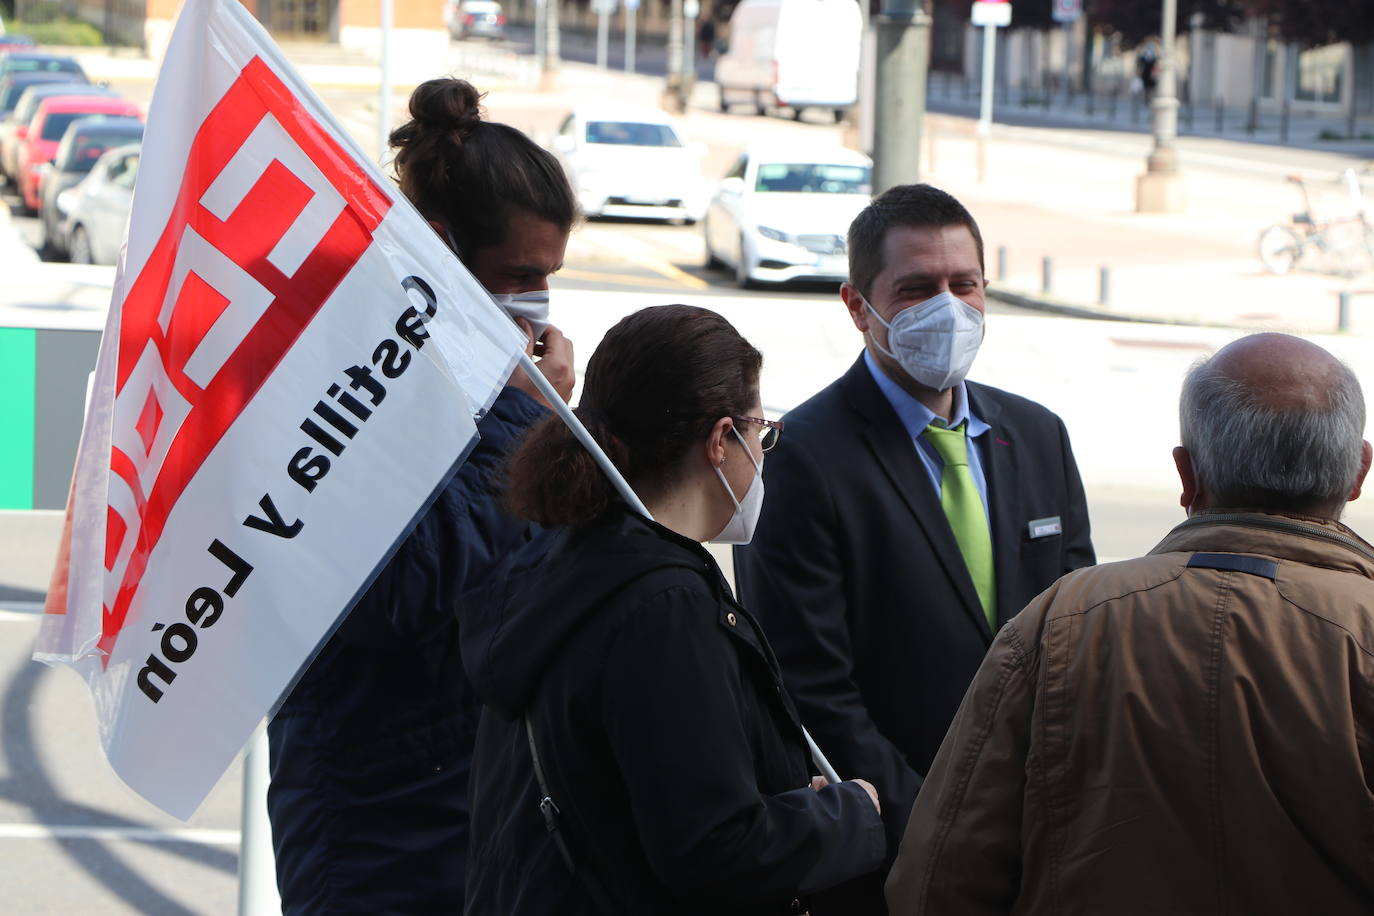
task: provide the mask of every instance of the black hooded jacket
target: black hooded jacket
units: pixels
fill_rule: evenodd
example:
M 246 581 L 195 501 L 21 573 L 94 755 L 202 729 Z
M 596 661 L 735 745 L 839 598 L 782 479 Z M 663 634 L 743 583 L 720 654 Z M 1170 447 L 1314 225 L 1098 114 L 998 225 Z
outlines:
M 461 645 L 465 666 L 483 704 L 470 793 L 473 806 L 466 912 L 472 916 L 602 912 L 582 878 L 572 875 L 544 826 L 523 717 L 529 714 L 563 835 L 579 870 L 605 888 L 619 912 L 638 914 L 750 914 L 800 912 L 794 899 L 872 870 L 882 863 L 885 843 L 881 820 L 861 787 L 848 782 L 815 792 L 802 731 L 769 646 L 752 617 L 736 602 L 717 566 L 701 545 L 623 510 L 604 521 L 547 535 L 510 561 L 486 588 L 463 599 Z

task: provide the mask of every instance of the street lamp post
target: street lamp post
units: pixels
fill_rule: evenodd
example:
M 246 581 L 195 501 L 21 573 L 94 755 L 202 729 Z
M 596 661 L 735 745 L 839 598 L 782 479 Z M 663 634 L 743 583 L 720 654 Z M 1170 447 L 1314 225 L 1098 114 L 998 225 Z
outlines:
M 918 182 L 920 176 L 919 153 L 925 102 L 931 17 L 924 7 L 924 0 L 886 0 L 883 11 L 875 19 L 877 31 L 876 80 L 873 159 L 874 163 L 873 189 L 876 195 L 896 185 Z
M 1185 206 L 1182 177 L 1178 172 L 1176 145 L 1178 111 L 1175 46 L 1177 0 L 1163 0 L 1163 19 L 1161 29 L 1162 48 L 1159 57 L 1160 72 L 1152 105 L 1154 146 L 1147 160 L 1147 170 L 1137 180 L 1137 212 L 1160 213 L 1181 212 Z

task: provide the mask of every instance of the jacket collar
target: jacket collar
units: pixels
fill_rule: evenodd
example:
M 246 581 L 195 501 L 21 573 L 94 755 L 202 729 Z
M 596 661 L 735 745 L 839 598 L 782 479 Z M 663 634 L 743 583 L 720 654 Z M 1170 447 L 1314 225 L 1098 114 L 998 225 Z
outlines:
M 1187 551 L 1211 551 L 1264 555 L 1307 565 L 1315 565 L 1352 572 L 1374 580 L 1374 548 L 1348 527 L 1337 521 L 1314 517 L 1241 510 L 1202 510 L 1178 525 L 1152 550 L 1151 554 Z

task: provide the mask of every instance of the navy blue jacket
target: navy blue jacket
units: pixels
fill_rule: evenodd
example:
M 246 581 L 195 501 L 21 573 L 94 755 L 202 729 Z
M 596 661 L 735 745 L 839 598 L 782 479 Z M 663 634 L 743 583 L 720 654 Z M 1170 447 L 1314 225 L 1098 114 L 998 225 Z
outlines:
M 505 460 L 513 444 L 546 410 L 522 391 L 507 387 L 477 426 L 482 438 L 315 659 L 268 727 L 272 777 L 268 801 L 284 913 L 453 913 L 462 910 L 468 833 L 467 785 L 478 718 L 478 704 L 462 666 L 457 644 L 456 596 L 489 573 L 499 561 L 528 541 L 531 526 L 502 512 L 500 487 Z
M 765 636 L 733 595 L 703 546 L 621 508 L 601 522 L 546 534 L 502 568 L 476 597 L 464 597 L 462 649 L 465 664 L 484 703 L 472 779 L 472 849 L 469 862 L 467 913 L 473 916 L 571 916 L 801 913 L 804 905 L 795 899 L 873 870 L 881 863 L 885 845 L 882 821 L 861 787 L 849 782 L 815 792 L 802 731 Z M 602 899 L 571 873 L 544 827 L 523 716 L 528 709 L 551 791 L 562 812 L 562 830 L 578 868 L 594 876 L 605 893 Z

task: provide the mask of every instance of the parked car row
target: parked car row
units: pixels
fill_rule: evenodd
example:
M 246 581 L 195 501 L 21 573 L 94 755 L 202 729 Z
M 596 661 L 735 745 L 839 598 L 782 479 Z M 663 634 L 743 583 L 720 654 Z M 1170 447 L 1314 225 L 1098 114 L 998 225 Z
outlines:
M 677 121 L 662 111 L 589 105 L 575 109 L 564 118 L 552 140 L 553 151 L 569 177 L 587 218 L 655 219 L 690 224 L 701 220 L 709 268 L 731 268 L 740 286 L 797 281 L 842 282 L 848 273 L 846 238 L 848 225 L 869 202 L 872 192 L 871 161 L 864 155 L 838 146 L 769 148 L 752 146 L 737 159 L 710 195 L 701 164 L 705 146 L 687 141 Z
M 92 85 L 74 58 L 28 48 L 0 48 L 0 180 L 16 189 L 23 212 L 40 215 L 44 255 L 96 263 L 113 263 L 123 242 L 145 118 L 140 106 L 104 86 Z

